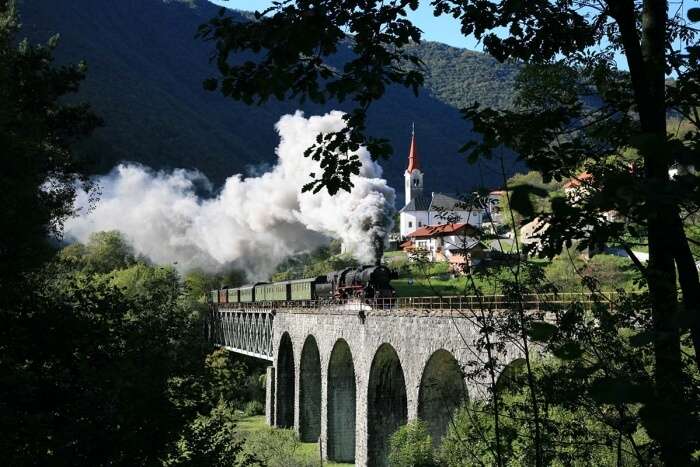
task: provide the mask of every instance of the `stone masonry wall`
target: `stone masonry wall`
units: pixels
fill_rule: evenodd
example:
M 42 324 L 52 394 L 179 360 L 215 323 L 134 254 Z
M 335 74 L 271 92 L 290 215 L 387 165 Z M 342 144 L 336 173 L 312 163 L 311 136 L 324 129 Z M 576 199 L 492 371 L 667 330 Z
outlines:
M 394 312 L 347 310 L 320 311 L 294 310 L 277 311 L 273 325 L 273 343 L 274 367 L 278 371 L 285 358 L 279 361 L 280 344 L 285 334 L 289 335 L 292 344 L 294 361 L 294 427 L 298 432 L 300 428 L 300 382 L 302 350 L 308 336 L 313 336 L 318 347 L 321 373 L 321 419 L 320 436 L 324 454 L 328 452 L 328 425 L 329 363 L 334 345 L 342 338 L 348 345 L 354 368 L 356 398 L 355 403 L 355 462 L 357 466 L 368 466 L 368 439 L 369 427 L 373 420 L 368 420 L 368 391 L 370 372 L 375 354 L 382 344 L 390 344 L 398 357 L 405 381 L 407 419 L 412 420 L 418 417 L 419 390 L 423 373 L 429 359 L 438 350 L 448 351 L 461 366 L 474 356 L 472 352 L 476 331 L 468 320 L 443 313 L 429 313 L 418 310 Z M 334 426 L 344 426 L 339 418 L 347 415 L 349 386 L 345 391 L 330 392 L 334 395 Z M 483 385 L 468 381 L 466 387 L 469 398 L 477 398 L 483 395 Z M 268 381 L 277 381 L 277 388 L 273 388 L 278 400 L 268 403 L 268 407 L 281 403 L 278 396 L 286 392 L 279 387 L 284 382 L 279 373 Z M 504 357 L 508 360 L 519 356 L 513 353 Z M 285 413 L 284 408 L 276 407 L 277 413 Z M 339 399 L 344 406 L 337 406 Z M 351 425 L 351 420 L 347 420 L 346 426 Z M 331 445 L 331 456 L 334 450 Z

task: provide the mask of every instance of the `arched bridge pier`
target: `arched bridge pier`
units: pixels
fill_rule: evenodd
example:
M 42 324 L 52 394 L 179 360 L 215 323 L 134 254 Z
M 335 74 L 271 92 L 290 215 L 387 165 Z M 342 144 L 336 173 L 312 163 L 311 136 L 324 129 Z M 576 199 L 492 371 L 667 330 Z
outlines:
M 325 459 L 372 467 L 386 465 L 388 438 L 398 427 L 418 417 L 426 422 L 435 443 L 445 434 L 455 409 L 468 398 L 481 397 L 485 386 L 478 382 L 464 380 L 461 365 L 475 358 L 473 346 L 478 331 L 469 319 L 450 307 L 386 307 L 356 303 L 339 305 L 267 307 L 250 305 L 243 309 L 213 304 L 211 334 L 216 342 L 232 351 L 268 360 L 266 416 L 269 425 L 295 429 L 303 442 L 320 442 Z M 512 355 L 501 356 L 504 360 L 518 358 L 519 354 L 512 350 Z

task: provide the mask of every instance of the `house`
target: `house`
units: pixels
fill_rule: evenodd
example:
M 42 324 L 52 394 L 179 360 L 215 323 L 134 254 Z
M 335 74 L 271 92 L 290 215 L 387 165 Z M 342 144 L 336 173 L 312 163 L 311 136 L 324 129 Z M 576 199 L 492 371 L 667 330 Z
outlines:
M 452 196 L 437 192 L 433 192 L 429 195 L 424 195 L 424 175 L 419 158 L 414 130 L 412 134 L 408 158 L 408 164 L 405 173 L 405 205 L 400 211 L 400 224 L 399 228 L 401 238 L 407 238 L 409 233 L 426 226 L 450 223 L 466 223 L 479 228 L 482 224 L 486 211 L 483 207 L 469 205 Z
M 575 177 L 570 179 L 563 185 L 564 191 L 568 198 L 573 201 L 579 200 L 583 195 L 587 194 L 590 186 L 594 180 L 593 175 L 587 172 L 583 172 Z
M 470 261 L 476 265 L 484 256 L 484 245 L 473 237 L 478 229 L 468 223 L 449 223 L 423 226 L 411 232 L 407 236 L 408 240 L 400 246 L 411 256 L 425 255 L 425 259 L 429 261 L 448 261 L 463 266 Z
M 502 210 L 501 201 L 506 194 L 506 190 L 493 190 L 488 193 L 485 200 L 486 217 L 483 222 L 493 222 L 500 225 L 503 222 L 502 217 Z
M 593 175 L 587 172 L 582 172 L 575 177 L 570 179 L 563 185 L 564 191 L 570 203 L 575 206 L 583 201 L 593 193 L 595 189 L 594 185 L 595 179 Z M 616 211 L 611 210 L 602 213 L 602 218 L 609 222 L 614 222 L 620 220 L 619 215 Z

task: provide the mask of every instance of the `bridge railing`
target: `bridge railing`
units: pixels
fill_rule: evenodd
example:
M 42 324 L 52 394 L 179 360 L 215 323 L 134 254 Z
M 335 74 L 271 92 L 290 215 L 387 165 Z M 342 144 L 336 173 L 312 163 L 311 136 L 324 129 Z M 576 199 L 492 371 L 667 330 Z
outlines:
M 459 310 L 482 309 L 513 309 L 521 306 L 526 310 L 536 310 L 569 304 L 576 301 L 587 307 L 598 300 L 612 299 L 615 293 L 609 294 L 595 298 L 592 294 L 578 293 L 560 293 L 553 294 L 525 295 L 518 299 L 503 295 L 463 296 L 428 296 L 361 299 L 332 300 L 309 300 L 219 304 L 217 308 L 221 311 L 234 310 L 257 312 L 264 310 L 273 310 L 283 312 L 288 309 L 299 311 L 317 312 L 322 310 L 328 312 L 383 310 Z
M 597 299 L 591 294 L 571 293 L 555 294 L 525 295 L 518 299 L 503 295 L 465 296 L 438 296 L 416 297 L 381 298 L 375 299 L 371 302 L 379 309 L 395 308 L 400 309 L 451 310 L 486 309 L 513 309 L 521 306 L 526 310 L 535 310 L 549 307 L 566 305 L 576 301 L 586 306 L 590 306 Z M 610 296 L 599 297 L 596 301 L 613 298 Z

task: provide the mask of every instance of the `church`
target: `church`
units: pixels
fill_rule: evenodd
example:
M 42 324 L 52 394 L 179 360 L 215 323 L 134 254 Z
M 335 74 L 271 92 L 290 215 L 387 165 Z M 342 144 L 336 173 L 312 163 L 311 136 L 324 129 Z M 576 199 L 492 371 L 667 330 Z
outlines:
M 432 192 L 428 195 L 424 194 L 424 173 L 420 163 L 414 127 L 411 137 L 411 142 L 408 157 L 408 164 L 404 175 L 405 181 L 405 205 L 400 211 L 400 235 L 403 240 L 411 233 L 423 227 L 445 224 L 449 221 L 456 223 L 466 223 L 476 227 L 481 227 L 485 213 L 483 208 L 477 207 L 468 208 L 457 199 L 444 193 Z

